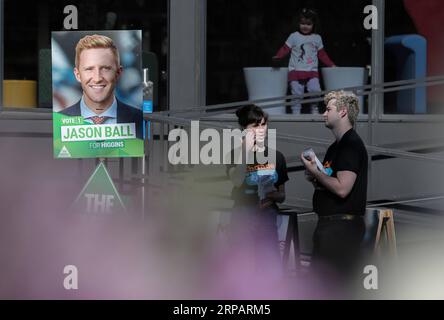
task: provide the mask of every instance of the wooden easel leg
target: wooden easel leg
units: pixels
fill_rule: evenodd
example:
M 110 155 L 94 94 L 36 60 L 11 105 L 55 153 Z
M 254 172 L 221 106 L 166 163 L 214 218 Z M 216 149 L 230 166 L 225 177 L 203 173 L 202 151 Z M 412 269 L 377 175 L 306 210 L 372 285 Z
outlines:
M 375 241 L 374 250 L 375 255 L 380 253 L 381 234 L 385 228 L 386 241 L 389 247 L 390 254 L 393 256 L 397 256 L 396 241 L 395 230 L 394 223 L 393 210 L 389 209 L 380 210 L 378 214 L 379 219 L 377 232 Z
M 295 263 L 295 269 L 297 274 L 299 274 L 301 262 L 300 264 L 300 252 L 299 239 L 298 216 L 294 214 L 293 219 L 293 243 Z
M 283 255 L 283 259 L 282 257 L 284 271 L 285 273 L 288 269 L 289 255 L 290 253 L 291 243 L 293 236 L 293 218 L 290 214 L 287 230 Z
M 374 247 L 374 254 L 379 254 L 380 252 L 380 243 L 381 233 L 383 226 L 383 216 L 384 212 L 383 211 L 379 211 L 378 214 L 378 225 L 377 230 Z
M 387 215 L 388 215 L 387 219 L 388 218 L 386 226 L 386 230 L 389 247 L 391 255 L 395 256 L 397 255 L 396 242 L 395 230 L 394 223 L 394 219 L 392 210 L 388 210 Z

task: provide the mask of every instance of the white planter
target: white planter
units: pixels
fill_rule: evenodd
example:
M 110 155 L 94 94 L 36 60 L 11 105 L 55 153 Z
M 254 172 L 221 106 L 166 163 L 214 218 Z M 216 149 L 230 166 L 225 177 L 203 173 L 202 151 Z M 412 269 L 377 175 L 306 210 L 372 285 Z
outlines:
M 368 73 L 367 69 L 359 67 L 329 67 L 327 68 L 322 68 L 321 70 L 324 82 L 325 90 L 336 90 L 349 87 L 362 86 L 366 84 L 368 77 Z M 364 105 L 364 101 L 363 96 L 359 96 L 359 102 L 360 112 L 362 112 Z
M 287 90 L 288 68 L 255 67 L 250 68 L 244 68 L 244 74 L 249 97 L 249 100 L 252 100 L 269 98 L 286 96 Z M 275 107 L 263 109 L 270 114 L 285 114 L 286 110 L 285 106 L 279 106 Z M 276 101 L 257 104 L 260 106 L 264 106 L 268 104 L 281 103 L 279 102 L 285 103 L 285 99 Z

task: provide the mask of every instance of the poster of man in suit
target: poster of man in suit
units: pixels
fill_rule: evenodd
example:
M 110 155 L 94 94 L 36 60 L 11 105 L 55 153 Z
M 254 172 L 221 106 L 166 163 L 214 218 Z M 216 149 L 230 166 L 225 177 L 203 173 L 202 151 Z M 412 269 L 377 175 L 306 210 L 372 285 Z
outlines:
M 142 97 L 141 30 L 124 30 L 122 31 L 64 31 L 52 33 L 52 66 L 54 158 L 131 157 L 143 157 L 143 132 Z

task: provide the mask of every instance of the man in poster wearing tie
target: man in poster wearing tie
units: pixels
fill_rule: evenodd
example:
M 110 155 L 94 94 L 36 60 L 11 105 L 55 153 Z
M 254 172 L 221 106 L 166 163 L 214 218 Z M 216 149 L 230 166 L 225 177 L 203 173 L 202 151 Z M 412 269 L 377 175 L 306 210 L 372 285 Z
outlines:
M 102 35 L 88 35 L 79 40 L 76 46 L 76 51 L 74 73 L 77 80 L 81 85 L 83 92 L 82 98 L 75 104 L 64 109 L 59 113 L 69 116 L 82 116 L 85 122 L 93 124 L 103 124 L 134 123 L 136 128 L 136 137 L 141 139 L 143 138 L 142 127 L 143 116 L 141 110 L 127 105 L 122 102 L 115 97 L 115 88 L 118 80 L 123 71 L 118 50 L 112 39 Z

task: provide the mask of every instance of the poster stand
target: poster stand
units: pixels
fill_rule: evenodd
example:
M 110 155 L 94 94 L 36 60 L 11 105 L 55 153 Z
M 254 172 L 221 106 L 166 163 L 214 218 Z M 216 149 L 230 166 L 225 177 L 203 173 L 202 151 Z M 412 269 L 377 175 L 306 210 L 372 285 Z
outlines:
M 374 247 L 374 253 L 379 255 L 381 246 L 381 234 L 385 231 L 389 251 L 392 256 L 396 257 L 397 253 L 396 244 L 395 228 L 394 223 L 393 210 L 389 209 L 382 209 L 378 211 L 378 218 L 379 218 Z

